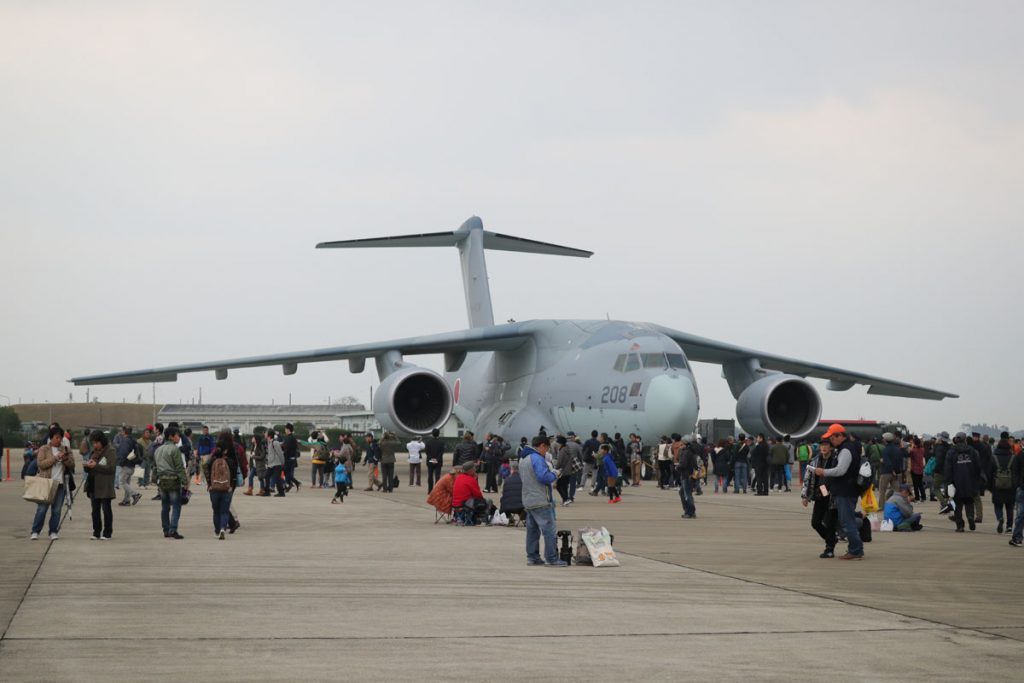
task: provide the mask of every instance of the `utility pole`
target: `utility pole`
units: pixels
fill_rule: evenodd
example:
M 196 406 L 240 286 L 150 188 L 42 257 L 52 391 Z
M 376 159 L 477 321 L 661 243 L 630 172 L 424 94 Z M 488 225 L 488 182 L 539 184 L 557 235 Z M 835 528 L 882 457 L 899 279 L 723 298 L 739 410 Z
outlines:
M 155 381 L 152 385 L 152 424 L 156 425 L 156 409 L 155 386 Z

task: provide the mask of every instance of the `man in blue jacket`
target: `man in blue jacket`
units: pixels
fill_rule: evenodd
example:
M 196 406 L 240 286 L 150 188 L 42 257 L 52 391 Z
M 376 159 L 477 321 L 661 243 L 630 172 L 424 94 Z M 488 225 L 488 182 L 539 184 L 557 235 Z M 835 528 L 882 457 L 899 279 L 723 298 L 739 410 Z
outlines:
M 552 491 L 552 484 L 557 480 L 559 472 L 550 467 L 545 457 L 550 446 L 548 437 L 539 435 L 533 438 L 531 447 L 526 447 L 522 450 L 519 468 L 520 476 L 522 480 L 522 494 L 523 506 L 527 515 L 526 544 L 527 564 L 531 566 L 545 565 L 552 567 L 567 566 L 567 563 L 559 559 L 557 547 L 555 513 Z M 545 560 L 540 557 L 540 536 L 544 536 Z

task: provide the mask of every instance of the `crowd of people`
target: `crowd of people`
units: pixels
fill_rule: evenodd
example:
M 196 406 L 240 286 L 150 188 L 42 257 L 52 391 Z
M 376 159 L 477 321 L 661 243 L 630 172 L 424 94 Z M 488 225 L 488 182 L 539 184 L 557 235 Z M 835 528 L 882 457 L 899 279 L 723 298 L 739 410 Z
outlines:
M 528 559 L 535 564 L 534 543 L 553 525 L 556 492 L 562 506 L 572 505 L 581 489 L 593 497 L 606 494 L 609 506 L 623 502 L 623 488 L 647 484 L 678 492 L 684 520 L 697 518 L 695 498 L 705 493 L 770 495 L 798 490 L 803 506 L 811 508 L 811 525 L 826 543 L 821 557 L 834 557 L 837 541 L 849 543 L 843 559 L 860 559 L 864 553 L 860 532 L 865 522 L 866 494 L 876 501 L 885 524 L 897 532 L 923 529 L 922 514 L 914 505 L 934 501 L 960 532 L 983 523 L 982 496 L 991 495 L 997 534 L 1010 533 L 1010 545 L 1021 546 L 1024 529 L 1024 484 L 1020 441 L 1005 433 L 998 440 L 979 435 L 941 433 L 930 439 L 891 433 L 864 442 L 838 424 L 815 441 L 742 434 L 712 443 L 695 435 L 671 434 L 647 449 L 640 435 L 609 434 L 594 430 L 585 441 L 572 432 L 549 437 L 543 428 L 530 443 L 524 437 L 515 449 L 500 436 L 487 434 L 480 443 L 469 430 L 452 450 L 452 473 L 443 475 L 446 444 L 437 431 L 403 443 L 386 431 L 379 441 L 367 433 L 362 445 L 345 433 L 333 447 L 324 432 L 314 430 L 306 443 L 311 449 L 311 486 L 335 489 L 331 504 L 341 504 L 352 488 L 358 463 L 366 466 L 367 490 L 391 494 L 400 484 L 394 468 L 403 450 L 408 460 L 408 486 L 421 487 L 421 464 L 427 464 L 427 491 L 444 484 L 457 524 L 486 524 L 496 512 L 524 517 L 528 534 Z M 174 423 L 167 425 L 148 425 L 137 439 L 126 425 L 111 440 L 101 431 L 84 432 L 80 443 L 84 489 L 91 502 L 94 540 L 111 539 L 113 531 L 112 500 L 125 507 L 137 505 L 144 489 L 155 486 L 164 537 L 181 540 L 178 527 L 182 506 L 191 499 L 192 488 L 205 482 L 212 509 L 214 536 L 221 540 L 241 527 L 232 499 L 236 488 L 251 496 L 282 497 L 303 487 L 295 476 L 301 446 L 292 425 L 253 436 L 246 447 L 236 429 L 213 434 L 204 426 L 198 436 Z M 72 435 L 54 423 L 43 446 L 27 449 L 23 473 L 59 481 L 52 500 L 37 506 L 29 538 L 39 539 L 49 513 L 48 537 L 58 539 L 61 508 L 75 489 Z M 489 493 L 502 493 L 500 508 L 484 496 Z M 536 506 L 543 496 L 551 508 L 551 516 Z

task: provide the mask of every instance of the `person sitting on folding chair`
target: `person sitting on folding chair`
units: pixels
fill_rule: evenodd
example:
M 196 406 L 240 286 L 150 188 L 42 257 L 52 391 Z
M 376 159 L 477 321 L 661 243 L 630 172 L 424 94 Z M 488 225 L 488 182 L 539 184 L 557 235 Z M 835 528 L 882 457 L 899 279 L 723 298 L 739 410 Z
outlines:
M 481 517 L 487 514 L 490 504 L 484 498 L 477 479 L 475 462 L 470 461 L 462 464 L 461 469 L 454 482 L 452 497 L 452 509 L 457 523 L 461 525 L 475 525 L 479 523 Z
M 456 473 L 452 472 L 438 478 L 427 497 L 427 502 L 435 508 L 435 524 L 443 519 L 449 524 L 452 520 L 452 495 Z

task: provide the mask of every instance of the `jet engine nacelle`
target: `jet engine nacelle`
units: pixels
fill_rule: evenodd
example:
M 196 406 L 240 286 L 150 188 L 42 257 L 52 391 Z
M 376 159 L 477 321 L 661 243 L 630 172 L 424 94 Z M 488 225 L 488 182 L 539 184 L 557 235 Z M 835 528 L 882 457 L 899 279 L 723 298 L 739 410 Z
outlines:
M 375 394 L 372 407 L 376 418 L 385 430 L 404 435 L 429 434 L 433 429 L 442 427 L 448 421 L 453 409 L 453 398 L 451 390 L 445 380 L 433 371 L 415 366 L 407 366 L 384 378 Z
M 753 383 L 740 394 L 737 404 L 737 419 L 744 430 L 752 434 L 763 433 L 767 436 L 789 435 L 795 439 L 811 432 L 820 420 L 822 406 L 818 391 L 805 379 L 797 376 L 784 374 L 772 374 Z

